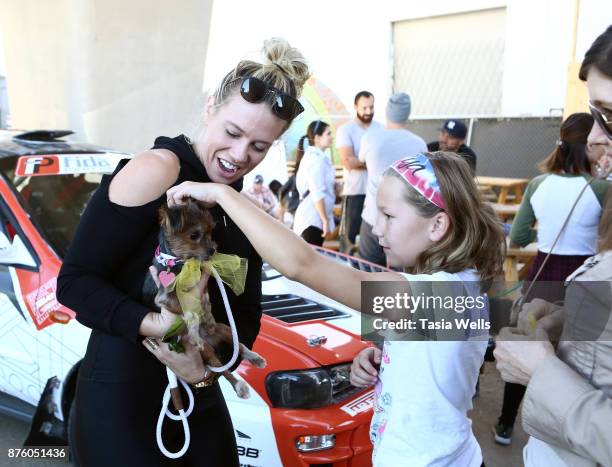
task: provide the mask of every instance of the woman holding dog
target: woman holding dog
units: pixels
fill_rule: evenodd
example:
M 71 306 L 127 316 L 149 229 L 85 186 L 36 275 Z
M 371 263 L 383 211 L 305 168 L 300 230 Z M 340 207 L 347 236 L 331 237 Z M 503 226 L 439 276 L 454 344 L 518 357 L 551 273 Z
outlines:
M 200 466 L 239 466 L 231 419 L 215 378 L 208 378 L 199 352 L 187 344 L 183 354 L 170 351 L 159 341 L 176 317 L 164 311 L 158 313 L 141 304 L 142 287 L 158 242 L 158 211 L 165 199 L 166 189 L 185 181 L 221 183 L 240 193 L 243 177 L 260 163 L 271 145 L 303 110 L 297 99 L 310 72 L 301 53 L 282 39 L 270 39 L 263 44 L 264 63 L 244 60 L 226 75 L 208 102 L 205 128 L 193 142 L 184 136 L 157 138 L 153 148 L 121 163 L 113 175 L 105 178 L 84 213 L 59 275 L 57 293 L 58 300 L 76 312 L 76 319 L 93 330 L 80 368 L 70 427 L 76 438 L 74 453 L 77 464 L 87 466 L 127 465 L 152 467 L 169 465 Z M 261 259 L 248 240 L 219 206 L 210 210 L 216 223 L 212 236 L 219 252 L 248 258 L 248 271 L 244 294 L 237 296 L 227 289 L 240 341 L 250 348 L 259 332 L 261 312 Z M 167 383 L 165 364 L 181 378 L 202 388 L 197 390 L 194 412 L 189 419 L 192 441 L 186 455 L 176 462 L 165 458 L 156 446 L 155 429 L 161 398 Z M 180 423 L 165 423 L 163 437 L 169 451 L 177 451 L 183 444 L 183 432 Z M 219 290 L 212 280 L 209 291 L 214 316 L 218 322 L 227 322 Z M 143 341 L 142 336 L 151 336 L 153 340 Z

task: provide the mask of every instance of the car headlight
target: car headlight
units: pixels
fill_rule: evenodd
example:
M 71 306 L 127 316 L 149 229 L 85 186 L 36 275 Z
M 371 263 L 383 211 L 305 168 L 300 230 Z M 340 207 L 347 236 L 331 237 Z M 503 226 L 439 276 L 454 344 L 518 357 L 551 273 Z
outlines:
M 273 407 L 296 408 L 316 408 L 321 407 L 339 402 L 358 390 L 350 384 L 350 364 L 342 364 L 337 366 L 303 370 L 274 372 L 267 376 L 265 384 L 267 392 Z

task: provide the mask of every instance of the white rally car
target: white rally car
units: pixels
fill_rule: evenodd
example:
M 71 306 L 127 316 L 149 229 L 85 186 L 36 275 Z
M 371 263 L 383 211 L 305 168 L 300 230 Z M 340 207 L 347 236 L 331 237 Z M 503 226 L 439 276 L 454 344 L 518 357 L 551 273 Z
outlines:
M 0 357 L 0 411 L 33 422 L 26 445 L 67 445 L 70 441 L 69 419 L 79 365 L 86 348 L 90 330 L 76 321 L 73 312 L 59 304 L 55 298 L 56 278 L 65 252 L 84 208 L 104 173 L 111 173 L 119 160 L 130 155 L 61 140 L 71 132 L 38 131 L 26 133 L 0 132 Z M 362 390 L 349 385 L 349 370 L 352 359 L 366 344 L 360 340 L 360 318 L 356 312 L 284 277 L 265 265 L 263 271 L 262 327 L 254 349 L 268 360 L 265 370 L 242 364 L 236 371 L 251 387 L 251 397 L 245 400 L 237 398 L 231 386 L 221 379 L 221 384 L 234 424 L 241 463 L 245 466 L 314 466 L 358 467 L 371 465 L 371 446 L 368 435 L 373 401 L 373 389 Z M 320 248 L 319 253 L 329 255 L 351 267 L 374 271 L 382 268 Z

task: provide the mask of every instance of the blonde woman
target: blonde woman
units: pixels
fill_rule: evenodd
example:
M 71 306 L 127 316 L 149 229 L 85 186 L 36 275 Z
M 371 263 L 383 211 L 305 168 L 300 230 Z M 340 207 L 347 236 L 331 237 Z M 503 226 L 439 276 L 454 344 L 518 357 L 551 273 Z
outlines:
M 173 353 L 154 338 L 162 337 L 175 318 L 166 312 L 156 313 L 141 303 L 142 285 L 157 246 L 158 209 L 165 200 L 165 192 L 170 187 L 187 180 L 218 183 L 239 194 L 243 177 L 259 164 L 274 141 L 280 137 L 303 108 L 297 100 L 309 71 L 301 53 L 283 40 L 274 39 L 265 42 L 263 49 L 264 62 L 241 61 L 225 76 L 208 102 L 206 126 L 196 140 L 192 141 L 182 135 L 174 138 L 160 137 L 155 140 L 154 147 L 121 164 L 113 176 L 106 177 L 84 213 L 58 278 L 58 300 L 76 312 L 76 320 L 92 329 L 87 351 L 79 370 L 73 428 L 76 436 L 75 456 L 78 464 L 90 467 L 127 466 L 239 466 L 238 457 L 231 420 L 218 383 L 197 391 L 194 411 L 189 420 L 192 440 L 186 455 L 177 461 L 164 458 L 156 444 L 155 429 L 161 398 L 167 382 L 165 364 L 188 383 L 202 382 L 206 374 L 199 352 L 188 346 L 184 354 Z M 261 259 L 246 238 L 220 208 L 211 210 L 217 225 L 212 235 L 219 251 L 248 258 L 249 270 L 244 293 L 238 297 L 227 291 L 233 309 L 240 341 L 250 348 L 260 330 Z M 209 288 L 213 314 L 218 322 L 227 322 L 219 290 L 213 280 Z M 183 436 L 180 424 L 173 423 L 164 432 L 164 437 L 182 443 Z M 145 340 L 148 348 L 140 343 L 143 336 L 151 336 L 153 340 Z M 175 452 L 175 443 L 168 448 Z

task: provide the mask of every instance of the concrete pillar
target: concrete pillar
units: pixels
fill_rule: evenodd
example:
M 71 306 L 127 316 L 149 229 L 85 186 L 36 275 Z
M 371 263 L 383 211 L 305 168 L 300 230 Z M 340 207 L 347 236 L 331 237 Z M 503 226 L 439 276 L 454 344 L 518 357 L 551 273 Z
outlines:
M 0 0 L 0 29 L 4 41 L 7 85 L 13 128 L 39 128 L 70 129 L 75 131 L 78 139 L 131 152 L 138 152 L 150 147 L 156 135 L 173 136 L 194 127 L 201 116 L 203 78 L 210 24 L 212 0 L 85 0 Z

